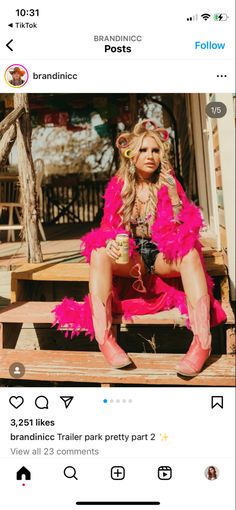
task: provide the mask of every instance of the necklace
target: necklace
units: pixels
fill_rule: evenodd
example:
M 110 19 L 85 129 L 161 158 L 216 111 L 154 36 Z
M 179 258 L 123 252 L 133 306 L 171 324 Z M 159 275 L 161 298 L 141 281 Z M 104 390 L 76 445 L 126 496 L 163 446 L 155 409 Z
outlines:
M 140 199 L 137 195 L 136 197 L 136 202 L 138 202 L 142 204 L 143 205 L 147 204 L 149 200 L 149 195 L 148 198 L 145 200 Z
M 150 194 L 150 188 L 149 190 L 147 198 L 144 200 L 138 197 L 137 191 L 136 187 L 136 192 L 134 206 L 135 218 L 132 218 L 132 222 L 136 227 L 136 236 L 137 234 L 141 237 L 147 237 L 149 234 L 149 225 L 150 215 L 146 214 L 148 213 L 148 209 Z M 144 210 L 141 212 L 142 208 Z M 141 203 L 141 208 L 140 206 Z
M 146 222 L 147 205 L 148 202 L 145 203 L 146 206 L 142 214 L 141 215 L 138 205 L 136 200 L 134 205 L 135 211 L 136 215 L 137 213 L 136 220 L 139 224 Z

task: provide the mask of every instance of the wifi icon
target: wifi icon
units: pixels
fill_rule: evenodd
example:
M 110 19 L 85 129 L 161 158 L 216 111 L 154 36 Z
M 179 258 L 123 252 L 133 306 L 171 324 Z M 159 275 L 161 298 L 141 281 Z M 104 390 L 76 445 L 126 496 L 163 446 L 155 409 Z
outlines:
M 211 15 L 207 13 L 205 13 L 200 16 L 206 21 L 210 18 Z

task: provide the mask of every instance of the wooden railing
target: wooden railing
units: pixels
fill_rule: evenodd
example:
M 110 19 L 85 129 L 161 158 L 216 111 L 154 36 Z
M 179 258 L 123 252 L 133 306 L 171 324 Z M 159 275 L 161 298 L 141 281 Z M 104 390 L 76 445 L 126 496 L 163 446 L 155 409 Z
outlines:
M 0 203 L 20 202 L 20 189 L 19 180 L 17 175 L 13 175 L 1 174 L 0 172 Z
M 103 207 L 103 196 L 107 181 L 93 181 L 79 182 L 78 177 L 76 176 L 67 176 L 69 177 L 54 179 L 51 183 L 43 185 L 43 218 L 45 223 L 66 223 L 89 222 L 93 222 L 99 219 L 99 216 Z

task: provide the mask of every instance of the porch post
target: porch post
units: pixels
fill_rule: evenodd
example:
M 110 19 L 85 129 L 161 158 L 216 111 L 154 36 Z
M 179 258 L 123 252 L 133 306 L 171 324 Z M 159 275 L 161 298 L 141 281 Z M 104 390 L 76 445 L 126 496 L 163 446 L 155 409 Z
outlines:
M 27 250 L 27 262 L 38 263 L 43 262 L 43 258 L 40 244 L 38 227 L 39 221 L 39 214 L 37 204 L 35 173 L 31 151 L 31 125 L 28 100 L 27 94 L 16 93 L 18 94 L 14 94 L 14 107 L 16 108 L 20 106 L 24 107 L 24 112 L 20 118 L 16 121 L 17 129 L 17 140 L 18 162 L 19 176 L 22 198 L 23 230 L 26 242 Z

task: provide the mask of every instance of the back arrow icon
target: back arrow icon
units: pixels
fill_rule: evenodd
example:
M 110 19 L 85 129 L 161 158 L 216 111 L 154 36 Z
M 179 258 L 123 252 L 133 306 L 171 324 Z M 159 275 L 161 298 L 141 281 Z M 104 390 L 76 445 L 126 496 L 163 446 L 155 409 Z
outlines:
M 10 45 L 13 41 L 13 39 L 12 39 L 6 44 L 6 48 L 7 46 L 9 50 L 12 51 L 14 50 L 10 47 Z

